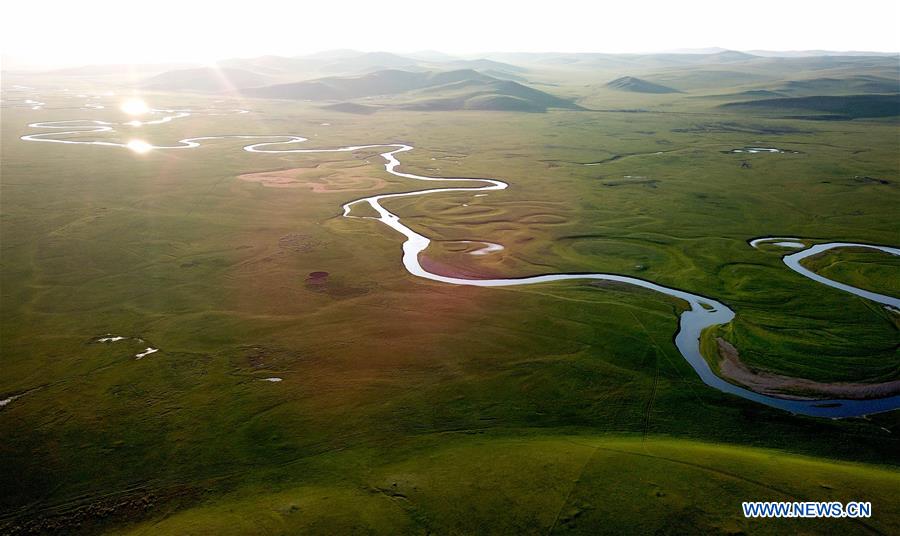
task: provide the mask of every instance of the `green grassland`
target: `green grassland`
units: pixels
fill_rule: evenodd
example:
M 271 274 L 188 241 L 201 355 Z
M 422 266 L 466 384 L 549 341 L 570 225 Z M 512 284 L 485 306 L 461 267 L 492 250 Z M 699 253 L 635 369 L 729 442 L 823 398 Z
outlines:
M 857 287 L 894 296 L 900 294 L 900 281 L 895 277 L 900 264 L 895 256 L 883 255 L 870 250 L 847 248 L 839 252 L 832 250 L 805 260 L 802 265 L 827 278 Z
M 134 534 L 595 532 L 636 533 L 728 532 L 888 533 L 900 531 L 898 411 L 845 421 L 797 417 L 705 387 L 672 344 L 682 302 L 625 285 L 573 283 L 498 289 L 455 287 L 413 278 L 400 266 L 400 234 L 372 221 L 341 218 L 341 204 L 366 193 L 269 188 L 235 179 L 239 174 L 339 162 L 386 183 L 383 193 L 422 188 L 385 172 L 376 151 L 315 155 L 252 154 L 240 150 L 241 140 L 213 140 L 194 150 L 133 153 L 115 148 L 19 142 L 29 122 L 84 118 L 121 120 L 114 110 L 55 109 L 49 96 L 47 109 L 3 108 L 0 396 L 23 395 L 0 410 L 0 532 L 17 527 Z M 735 321 L 705 336 L 725 336 L 752 368 L 823 381 L 877 382 L 900 378 L 897 317 L 882 307 L 809 280 L 783 266 L 781 247 L 750 248 L 747 239 L 768 235 L 899 245 L 896 212 L 900 202 L 896 119 L 819 122 L 756 116 L 687 94 L 635 94 L 609 89 L 562 84 L 552 92 L 595 111 L 554 110 L 546 113 L 378 111 L 369 115 L 341 113 L 311 102 L 248 100 L 238 103 L 252 114 L 194 117 L 100 137 L 170 143 L 185 137 L 231 134 L 294 134 L 309 137 L 308 148 L 401 141 L 417 147 L 402 155 L 403 169 L 429 175 L 503 178 L 511 187 L 479 197 L 463 192 L 385 201 L 386 206 L 434 242 L 425 257 L 443 271 L 465 274 L 513 276 L 562 271 L 600 271 L 636 276 L 721 300 L 738 313 Z M 769 499 L 872 500 L 875 516 L 864 522 L 744 521 L 740 501 Z M 834 251 L 807 262 L 825 277 L 895 295 L 897 262 L 870 252 Z M 153 106 L 210 107 L 214 96 L 149 94 Z M 503 243 L 505 251 L 481 257 L 459 254 L 460 239 Z M 728 154 L 748 144 L 787 149 L 785 154 Z M 92 341 L 108 333 L 144 339 L 105 344 Z M 329 272 L 325 285 L 310 284 L 309 272 Z M 149 344 L 161 350 L 139 361 L 132 356 Z
M 202 504 L 159 522 L 150 521 L 123 528 L 122 534 L 269 534 L 313 532 L 355 533 L 373 530 L 384 533 L 521 534 L 644 534 L 725 533 L 749 532 L 778 534 L 809 531 L 809 520 L 747 521 L 734 506 L 745 500 L 799 500 L 810 498 L 847 501 L 860 494 L 877 495 L 872 507 L 880 513 L 871 521 L 836 520 L 832 529 L 846 534 L 896 531 L 896 524 L 880 520 L 897 518 L 897 504 L 890 499 L 900 482 L 900 476 L 895 471 L 855 464 L 828 462 L 753 448 L 724 446 L 663 438 L 598 437 L 581 435 L 513 437 L 480 435 L 450 439 L 431 436 L 378 455 L 353 451 L 324 455 L 315 461 L 316 467 L 355 467 L 355 472 L 340 480 L 313 475 L 305 486 L 259 485 L 229 494 L 213 504 Z M 694 500 L 699 492 L 709 499 L 698 505 Z

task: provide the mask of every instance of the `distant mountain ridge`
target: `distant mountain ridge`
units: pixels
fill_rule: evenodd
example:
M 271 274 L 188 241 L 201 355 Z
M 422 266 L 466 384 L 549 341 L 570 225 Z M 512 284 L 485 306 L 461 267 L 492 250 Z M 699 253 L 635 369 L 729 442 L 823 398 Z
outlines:
M 264 85 L 272 82 L 271 77 L 241 69 L 227 68 L 195 68 L 169 71 L 156 75 L 145 80 L 142 84 L 143 88 L 174 91 L 224 92 L 238 90 L 242 88 Z
M 353 65 L 372 70 L 394 67 L 409 67 L 416 63 L 444 63 L 489 60 L 519 64 L 593 65 L 620 66 L 631 65 L 660 66 L 664 63 L 685 65 L 752 61 L 764 59 L 852 58 L 900 58 L 900 51 L 854 51 L 814 50 L 784 51 L 762 50 L 736 50 L 717 47 L 667 50 L 646 53 L 562 52 L 486 52 L 479 55 L 453 55 L 433 50 L 408 53 L 370 52 L 348 49 L 336 49 L 295 56 L 267 56 L 223 59 L 217 63 L 223 67 L 251 68 L 256 60 L 269 61 L 276 59 L 294 67 L 301 66 L 306 71 L 317 70 L 320 77 L 330 72 L 335 73 Z M 60 65 L 54 68 L 52 62 L 44 66 L 26 63 L 20 58 L 3 53 L 3 71 L 28 71 L 50 74 L 69 74 L 139 72 L 160 72 L 180 68 L 199 68 L 203 66 L 191 62 L 131 64 Z
M 508 53 L 459 56 L 429 50 L 406 54 L 333 50 L 301 56 L 266 55 L 222 60 L 215 65 L 167 64 L 131 65 L 96 65 L 38 73 L 34 76 L 96 77 L 104 82 L 155 91 L 194 92 L 265 98 L 310 100 L 347 113 L 374 113 L 379 109 L 452 110 L 469 109 L 540 111 L 551 109 L 580 109 L 576 101 L 592 107 L 611 106 L 629 110 L 634 99 L 651 108 L 672 100 L 647 96 L 685 94 L 712 104 L 785 98 L 891 94 L 900 92 L 900 55 L 822 55 L 788 54 L 775 57 L 717 48 L 648 54 L 555 53 Z M 855 100 L 852 116 L 876 101 Z
M 145 75 L 149 77 L 138 84 L 142 87 L 160 90 L 212 92 L 225 91 L 227 87 L 239 89 L 250 87 L 291 83 L 331 77 L 353 76 L 393 69 L 411 72 L 429 72 L 471 69 L 482 71 L 501 79 L 525 81 L 526 68 L 483 58 L 463 59 L 432 54 L 427 58 L 413 58 L 385 52 L 372 52 L 366 53 L 350 50 L 333 50 L 306 56 L 289 56 L 268 55 L 245 58 L 233 58 L 220 61 L 213 67 L 185 65 L 175 69 L 152 69 Z M 108 70 L 113 74 L 129 75 L 126 66 L 111 66 Z M 75 69 L 73 75 L 82 70 L 88 73 L 87 68 Z
M 499 79 L 471 69 L 433 72 L 418 72 L 389 69 L 354 77 L 329 77 L 312 80 L 245 89 L 242 93 L 250 97 L 321 101 L 347 101 L 380 97 L 400 98 L 403 102 L 393 103 L 398 108 L 421 110 L 450 110 L 467 109 L 525 111 L 540 112 L 549 108 L 576 109 L 582 108 L 570 101 L 510 80 Z
M 386 69 L 360 76 L 350 77 L 329 77 L 312 80 L 273 85 L 249 89 L 244 93 L 250 96 L 270 98 L 314 100 L 344 100 L 394 94 L 463 81 L 494 80 L 493 78 L 470 69 L 465 69 L 443 72 L 416 72 L 394 69 Z
M 787 51 L 751 50 L 747 53 L 762 57 L 805 57 L 828 56 L 845 56 L 849 57 L 866 56 L 874 57 L 895 56 L 900 55 L 900 52 L 858 51 L 841 51 L 819 50 Z

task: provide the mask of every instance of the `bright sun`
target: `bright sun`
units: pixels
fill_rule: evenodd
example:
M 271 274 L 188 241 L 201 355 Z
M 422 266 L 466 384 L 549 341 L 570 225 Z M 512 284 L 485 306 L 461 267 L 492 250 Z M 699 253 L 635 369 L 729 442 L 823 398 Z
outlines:
M 129 115 L 141 115 L 150 111 L 150 109 L 146 102 L 138 98 L 132 98 L 121 103 L 120 108 L 123 112 Z
M 152 145 L 144 141 L 140 140 L 130 140 L 126 145 L 129 149 L 139 154 L 143 154 L 148 152 L 153 149 Z

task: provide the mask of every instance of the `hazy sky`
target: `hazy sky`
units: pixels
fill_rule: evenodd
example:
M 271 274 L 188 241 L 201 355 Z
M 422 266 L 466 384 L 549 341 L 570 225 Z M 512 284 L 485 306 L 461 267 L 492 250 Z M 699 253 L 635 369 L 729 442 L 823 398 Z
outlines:
M 512 1 L 469 0 L 427 1 L 392 0 L 363 2 L 354 0 L 281 1 L 263 0 L 237 2 L 188 0 L 80 0 L 33 2 L 16 0 L 0 2 L 0 46 L 5 57 L 48 64 L 174 61 L 205 61 L 219 58 L 268 54 L 295 55 L 336 48 L 406 52 L 429 49 L 468 54 L 487 51 L 639 52 L 717 46 L 734 49 L 802 50 L 807 49 L 896 51 L 900 49 L 900 3 L 895 0 L 815 1 L 770 0 L 734 1 L 689 0 L 675 1 L 528 0 Z

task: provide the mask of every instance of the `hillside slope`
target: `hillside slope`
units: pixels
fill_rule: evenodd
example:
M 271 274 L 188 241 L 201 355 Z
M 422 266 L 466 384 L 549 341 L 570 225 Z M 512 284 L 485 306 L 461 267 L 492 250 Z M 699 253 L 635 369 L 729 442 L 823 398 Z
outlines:
M 415 72 L 392 69 L 388 69 L 354 77 L 329 77 L 306 81 L 274 85 L 250 89 L 245 92 L 249 96 L 268 98 L 309 100 L 343 100 L 384 95 L 392 95 L 419 89 L 468 80 L 488 80 L 493 78 L 471 70 L 461 70 L 435 73 L 431 72 Z
M 343 101 L 381 97 L 389 97 L 397 101 L 390 104 L 403 109 L 432 110 L 478 109 L 485 110 L 544 111 L 549 108 L 581 109 L 572 102 L 510 80 L 503 80 L 469 69 L 439 72 L 414 72 L 388 69 L 356 77 L 330 77 L 307 81 L 248 89 L 243 94 L 254 97 L 299 100 L 330 101 Z
M 779 98 L 727 103 L 720 106 L 722 108 L 770 113 L 799 113 L 820 112 L 827 115 L 809 115 L 814 119 L 829 119 L 833 120 L 863 118 L 888 117 L 900 115 L 900 94 L 886 95 L 870 94 L 869 95 L 819 96 Z
M 813 96 L 827 94 L 852 94 L 875 93 L 895 93 L 900 91 L 900 84 L 899 80 L 875 76 L 853 76 L 844 78 L 830 77 L 788 81 L 778 90 L 798 96 Z
M 679 93 L 679 90 L 666 86 L 631 76 L 624 76 L 611 81 L 606 84 L 606 87 L 617 90 L 644 93 L 655 93 L 659 94 L 670 93 Z
M 229 68 L 194 68 L 169 71 L 154 76 L 144 81 L 142 87 L 149 89 L 172 91 L 224 92 L 271 83 L 271 79 L 263 75 L 245 70 Z

